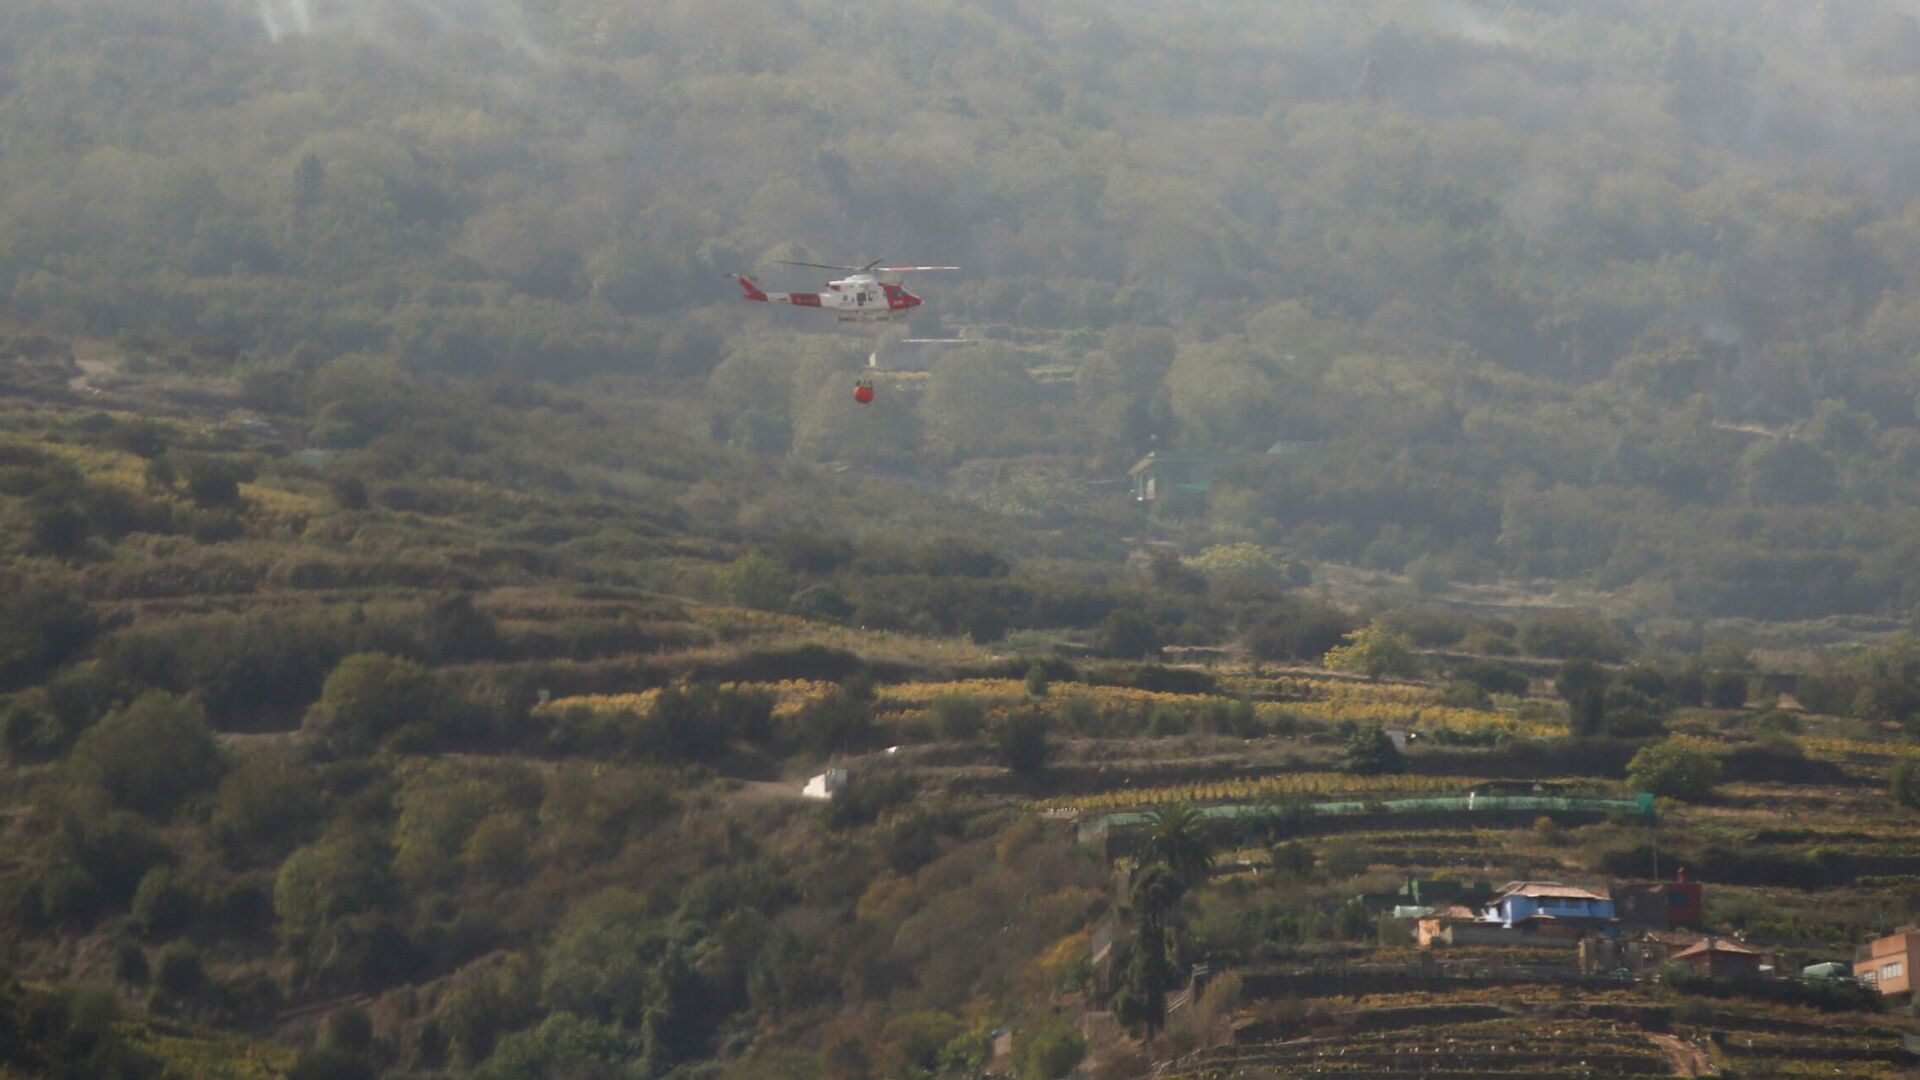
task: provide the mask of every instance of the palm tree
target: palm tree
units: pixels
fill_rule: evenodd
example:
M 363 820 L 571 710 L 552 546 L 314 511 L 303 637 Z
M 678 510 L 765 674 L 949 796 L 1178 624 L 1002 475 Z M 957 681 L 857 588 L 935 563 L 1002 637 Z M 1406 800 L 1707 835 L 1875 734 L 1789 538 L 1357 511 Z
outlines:
M 1136 925 L 1133 946 L 1125 984 L 1117 998 L 1126 1000 L 1124 1022 L 1143 1025 L 1150 1037 L 1164 1026 L 1167 993 L 1179 977 L 1170 958 L 1170 923 L 1188 886 L 1168 867 L 1158 862 L 1146 865 L 1135 878 L 1130 898 Z
M 1156 809 L 1148 815 L 1148 831 L 1138 860 L 1143 867 L 1158 864 L 1166 867 L 1188 889 L 1206 881 L 1212 863 L 1211 846 L 1205 832 L 1205 821 L 1200 811 L 1189 805 L 1177 804 Z

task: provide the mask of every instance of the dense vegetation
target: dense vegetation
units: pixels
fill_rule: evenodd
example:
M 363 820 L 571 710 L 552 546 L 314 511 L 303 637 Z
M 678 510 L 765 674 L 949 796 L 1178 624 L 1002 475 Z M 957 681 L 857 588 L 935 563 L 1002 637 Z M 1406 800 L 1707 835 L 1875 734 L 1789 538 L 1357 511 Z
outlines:
M 1912 770 L 1896 741 L 1920 716 L 1920 647 L 1906 637 L 1828 657 L 1796 689 L 1824 718 L 1765 709 L 1769 687 L 1737 640 L 1694 654 L 1649 652 L 1614 622 L 1578 610 L 1490 611 L 1386 596 L 1358 611 L 1325 602 L 1249 552 L 1220 546 L 1184 560 L 1164 550 L 1127 570 L 1007 517 L 798 465 L 758 474 L 743 454 L 627 427 L 611 405 L 579 390 L 410 375 L 384 386 L 397 422 L 358 450 L 315 456 L 290 449 L 314 414 L 284 412 L 273 431 L 225 419 L 233 384 L 218 374 L 141 371 L 136 346 L 49 338 L 16 357 L 4 448 L 9 557 L 0 717 L 8 818 L 0 911 L 20 989 L 5 1008 L 37 1034 L 19 1068 L 140 1076 L 232 1067 L 232 1075 L 738 1075 L 966 1075 L 992 1059 L 991 1030 L 1015 1028 L 1011 1068 L 1048 1076 L 1090 1054 L 1123 1075 L 1141 1061 L 1054 1013 L 1095 1004 L 1160 1047 L 1213 1036 L 1162 1016 L 1188 965 L 1347 955 L 1380 932 L 1349 900 L 1375 867 L 1483 865 L 1638 875 L 1648 859 L 1638 836 L 1608 825 L 1579 834 L 1573 859 L 1543 862 L 1535 842 L 1565 847 L 1569 833 L 1520 830 L 1515 850 L 1466 852 L 1458 838 L 1307 834 L 1295 805 L 1304 797 L 1450 793 L 1496 778 L 1607 790 L 1625 782 L 1701 806 L 1665 844 L 1711 882 L 1830 891 L 1895 911 L 1915 865 L 1880 839 L 1907 831 Z M 1271 799 L 1259 842 L 1279 892 L 1212 886 L 1213 856 L 1179 828 L 1183 803 Z M 1166 835 L 1148 851 L 1172 876 L 1115 889 L 1107 866 L 1037 807 L 1087 813 L 1160 806 Z M 1864 923 L 1769 890 L 1736 909 L 1729 924 L 1844 948 Z M 1770 837 L 1741 832 L 1750 805 L 1837 783 L 1837 811 L 1872 830 Z M 1247 659 L 1211 669 L 1142 662 L 1170 644 L 1240 642 Z M 849 786 L 823 808 L 795 805 L 802 779 L 835 760 L 855 767 Z M 1120 987 L 1094 984 L 1089 940 L 1121 925 Z M 95 395 L 70 388 L 73 355 L 112 357 Z M 209 1028 L 273 1034 L 285 1058 L 209 1034 Z M 1384 728 L 1417 729 L 1421 745 L 1403 754 Z M 467 432 L 487 443 L 462 458 L 444 449 Z M 1321 675 L 1266 669 L 1320 661 Z
M 79 330 L 205 339 L 205 356 L 154 356 L 158 363 L 227 365 L 263 409 L 313 402 L 316 446 L 359 447 L 392 422 L 379 402 L 340 395 L 403 370 L 563 378 L 646 372 L 704 398 L 719 436 L 755 450 L 937 474 L 982 502 L 1039 516 L 1110 501 L 1104 479 L 1154 444 L 1237 457 L 1205 500 L 1157 508 L 1177 536 L 1234 540 L 1443 581 L 1578 576 L 1652 613 L 1798 619 L 1840 613 L 1904 616 L 1914 607 L 1916 397 L 1913 216 L 1920 147 L 1898 118 L 1913 107 L 1915 19 L 1897 4 L 1428 5 L 1382 1 L 1322 9 L 1052 5 L 1044 14 L 926 1 L 852 21 L 833 6 L 731 3 L 727 13 L 617 9 L 595 0 L 336 7 L 284 1 L 63 4 L 44 0 L 0 12 L 9 76 L 0 86 L 0 300 L 22 317 Z M 918 329 L 965 327 L 1002 345 L 946 355 L 929 381 L 903 381 L 849 423 L 845 379 L 864 346 L 756 334 L 719 275 L 781 257 L 850 258 L 865 251 L 962 262 L 970 273 L 932 286 Z
M 1355 899 L 1408 872 L 1631 877 L 1680 857 L 1716 888 L 1711 925 L 1774 941 L 1793 962 L 1841 956 L 1870 928 L 1914 915 L 1920 643 L 1904 632 L 1920 607 L 1920 322 L 1918 22 L 1901 4 L 1653 3 L 1048 4 L 614 4 L 604 0 L 13 0 L 0 10 L 0 1076 L 795 1077 L 1125 1076 L 1226 1037 L 1247 970 L 1406 961 L 1405 932 Z M 967 266 L 925 286 L 908 334 L 971 336 L 856 406 L 846 391 L 877 339 L 738 304 L 722 272 L 877 257 Z M 1545 819 L 1509 829 L 1309 827 L 1308 799 L 1380 800 L 1503 788 L 1661 796 L 1659 855 L 1636 824 Z M 1205 454 L 1211 485 L 1134 505 L 1121 478 L 1144 453 Z M 1150 809 L 1147 842 L 1113 866 L 1066 819 Z M 1863 1006 L 1858 993 L 1781 991 L 1774 1019 Z M 1322 1006 L 1277 1002 L 1252 1018 L 1290 1036 L 1330 1022 Z M 1243 836 L 1210 835 L 1190 805 L 1259 803 Z M 852 773 L 831 802 L 800 802 L 801 783 L 835 763 Z M 1194 962 L 1232 974 L 1183 998 Z M 1738 997 L 1713 980 L 1653 993 Z

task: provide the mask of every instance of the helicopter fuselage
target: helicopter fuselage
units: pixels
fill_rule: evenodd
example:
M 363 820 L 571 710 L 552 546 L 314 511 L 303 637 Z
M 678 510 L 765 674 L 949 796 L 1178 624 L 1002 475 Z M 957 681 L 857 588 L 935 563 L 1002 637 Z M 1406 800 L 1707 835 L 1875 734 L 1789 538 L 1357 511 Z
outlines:
M 798 307 L 810 307 L 833 312 L 841 322 L 885 321 L 921 305 L 922 300 L 899 284 L 881 281 L 869 274 L 857 274 L 830 282 L 825 293 L 769 293 L 761 291 L 749 278 L 735 275 L 745 291 L 744 299 L 772 303 L 783 303 Z

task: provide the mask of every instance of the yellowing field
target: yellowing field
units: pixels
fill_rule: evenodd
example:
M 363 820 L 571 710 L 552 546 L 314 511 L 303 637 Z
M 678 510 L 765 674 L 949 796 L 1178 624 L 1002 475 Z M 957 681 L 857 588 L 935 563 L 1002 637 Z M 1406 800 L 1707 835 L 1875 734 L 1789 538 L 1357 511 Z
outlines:
M 1200 782 L 1036 800 L 1032 805 L 1037 808 L 1062 809 L 1095 812 L 1175 804 L 1204 804 L 1235 802 L 1255 802 L 1292 796 L 1327 796 L 1348 795 L 1378 797 L 1391 794 L 1424 795 L 1461 793 L 1477 782 L 1472 778 L 1416 776 L 1358 776 L 1342 773 L 1291 773 L 1259 778 Z
M 1303 676 L 1258 677 L 1250 675 L 1230 674 L 1219 677 L 1220 686 L 1229 694 L 1268 695 L 1315 699 L 1351 699 L 1411 704 L 1438 701 L 1439 691 L 1435 688 L 1417 684 L 1359 682 L 1354 680 Z
M 1794 740 L 1810 758 L 1840 762 L 1844 762 L 1856 758 L 1886 759 L 1897 756 L 1904 751 L 1913 751 L 1914 747 L 1899 744 L 1833 737 L 1813 736 L 1799 736 Z
M 556 698 L 535 708 L 534 715 L 550 719 L 572 709 L 583 708 L 597 714 L 644 713 L 651 709 L 661 692 L 655 689 L 624 694 L 578 695 Z M 746 690 L 770 693 L 774 698 L 774 717 L 783 718 L 796 714 L 807 702 L 827 694 L 836 685 L 828 682 L 800 680 L 788 680 L 777 682 L 755 683 L 720 683 L 721 690 Z
M 611 695 L 580 695 L 556 698 L 535 707 L 533 712 L 536 717 L 552 718 L 574 709 L 582 708 L 597 714 L 615 714 L 623 712 L 643 713 L 649 710 L 659 695 L 658 689 L 634 693 Z
M 1311 700 L 1255 702 L 1254 710 L 1261 721 L 1271 723 L 1289 716 L 1330 724 L 1349 722 L 1432 732 L 1442 729 L 1471 734 L 1490 732 L 1526 737 L 1548 737 L 1565 734 L 1565 723 L 1558 719 L 1523 718 L 1511 713 L 1441 705 L 1426 688 L 1392 684 L 1357 684 L 1331 680 L 1289 679 L 1298 691 L 1324 694 Z M 922 712 L 936 699 L 948 695 L 970 696 L 994 704 L 1027 700 L 1024 681 L 1016 679 L 979 678 L 962 680 L 910 682 L 880 687 L 875 698 L 879 711 L 897 719 Z M 1046 700 L 1053 704 L 1076 699 L 1094 702 L 1103 708 L 1195 707 L 1232 701 L 1221 695 L 1195 695 L 1098 684 L 1057 683 Z M 597 712 L 644 711 L 652 706 L 657 690 L 626 694 L 574 696 L 556 699 L 538 708 L 541 715 L 553 715 L 570 708 L 583 707 Z M 791 716 L 807 702 L 828 693 L 834 684 L 793 679 L 784 682 L 725 684 L 729 687 L 771 692 L 776 700 L 776 716 Z
M 1410 703 L 1349 697 L 1292 703 L 1282 707 L 1296 715 L 1332 723 L 1346 721 L 1422 731 L 1446 729 L 1466 733 L 1490 731 L 1529 737 L 1546 737 L 1566 734 L 1566 724 L 1558 720 L 1525 719 L 1506 713 L 1446 706 L 1432 703 Z
M 191 1033 L 169 1022 L 134 1022 L 122 1022 L 118 1027 L 133 1045 L 152 1053 L 166 1063 L 169 1075 L 217 1080 L 270 1080 L 287 1075 L 295 1063 L 295 1055 L 285 1048 L 226 1035 Z

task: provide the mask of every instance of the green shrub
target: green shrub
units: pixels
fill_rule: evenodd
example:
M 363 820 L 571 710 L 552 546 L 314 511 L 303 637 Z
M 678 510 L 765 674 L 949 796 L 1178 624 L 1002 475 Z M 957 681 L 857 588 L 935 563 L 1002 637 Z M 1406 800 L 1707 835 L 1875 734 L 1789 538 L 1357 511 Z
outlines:
M 798 589 L 787 602 L 786 609 L 805 618 L 829 622 L 846 622 L 855 612 L 854 606 L 839 589 L 829 583 L 819 582 Z
M 9 575 L 0 575 L 0 693 L 33 685 L 89 641 L 97 627 L 97 620 L 81 600 L 58 589 L 28 582 Z
M 434 725 L 441 717 L 442 699 L 433 677 L 420 664 L 379 653 L 361 653 L 345 657 L 323 683 L 320 699 L 309 712 L 303 727 L 323 749 L 339 757 L 367 754 L 400 730 L 414 724 Z
M 1345 643 L 1328 650 L 1322 661 L 1329 669 L 1365 675 L 1369 678 L 1410 677 L 1419 674 L 1420 662 L 1404 638 L 1377 622 L 1349 634 Z
M 1920 810 L 1920 755 L 1907 753 L 1897 757 L 1890 771 L 1890 795 L 1896 804 L 1912 809 Z
M 1066 1017 L 1051 1017 L 1016 1034 L 1014 1052 L 1016 1075 L 1022 1080 L 1057 1080 L 1068 1075 L 1085 1056 L 1087 1049 L 1086 1039 Z
M 199 897 L 178 881 L 171 867 L 158 866 L 149 870 L 142 878 L 134 894 L 131 911 L 132 918 L 142 934 L 151 939 L 167 935 L 182 928 L 195 918 L 199 911 Z
M 16 700 L 0 709 L 0 748 L 10 763 L 17 765 L 48 760 L 66 747 L 69 741 L 67 729 L 55 716 L 23 700 Z
M 1519 627 L 1518 647 L 1527 655 L 1567 659 L 1584 659 L 1596 661 L 1618 661 L 1626 655 L 1630 643 L 1615 626 L 1592 612 L 1554 611 L 1533 615 Z
M 1105 619 L 1098 630 L 1099 647 L 1106 655 L 1130 659 L 1157 654 L 1162 643 L 1160 631 L 1154 622 L 1138 611 L 1126 609 L 1112 611 Z
M 190 943 L 176 940 L 159 950 L 153 969 L 152 982 L 156 994 L 175 1001 L 185 1000 L 200 992 L 206 981 L 200 951 Z
M 548 1077 L 610 1075 L 614 1067 L 632 1058 L 633 1049 L 616 1028 L 563 1012 L 551 1015 L 536 1028 L 506 1036 L 476 1075 L 483 1080 L 544 1080 Z
M 1408 766 L 1406 758 L 1379 724 L 1357 726 L 1345 745 L 1341 765 L 1342 771 L 1355 775 L 1379 775 L 1405 772 Z
M 940 738 L 951 741 L 966 742 L 978 736 L 985 724 L 986 706 L 979 698 L 966 694 L 946 693 L 935 697 L 930 703 L 930 709 Z
M 1316 855 L 1311 846 L 1300 840 L 1286 840 L 1271 848 L 1271 860 L 1273 871 L 1284 880 L 1304 880 L 1310 876 L 1316 864 Z
M 198 701 L 151 690 L 124 707 L 112 710 L 102 721 L 84 733 L 74 748 L 71 767 L 78 778 L 98 786 L 113 802 L 144 813 L 162 815 L 171 812 L 185 797 L 210 786 L 220 776 L 223 766 L 219 748 Z
M 1463 679 L 1449 682 L 1443 686 L 1440 697 L 1440 703 L 1451 707 L 1473 709 L 1490 709 L 1493 704 L 1491 694 L 1482 686 L 1475 682 Z
M 1623 682 L 1617 682 L 1607 687 L 1602 697 L 1603 720 L 1602 727 L 1605 734 L 1620 738 L 1638 738 L 1658 735 L 1664 730 L 1669 711 L 1668 707 L 1657 697 Z
M 1704 801 L 1710 798 L 1721 769 L 1719 760 L 1709 751 L 1672 740 L 1642 748 L 1628 765 L 1627 779 L 1637 790 L 1688 801 Z
M 1249 648 L 1256 659 L 1270 661 L 1318 658 L 1340 643 L 1355 627 L 1352 617 L 1345 612 L 1323 603 L 1290 597 L 1281 604 L 1278 612 L 1267 616 L 1250 630 L 1248 637 Z
M 871 706 L 843 688 L 837 688 L 825 695 L 808 702 L 801 710 L 796 719 L 801 747 L 818 758 L 864 749 L 872 743 L 876 735 Z
M 718 595 L 741 606 L 771 611 L 784 610 L 795 589 L 793 574 L 779 562 L 766 556 L 755 553 L 744 556 L 713 572 L 713 586 Z
M 281 937 L 297 949 L 318 937 L 330 924 L 358 913 L 380 909 L 392 896 L 391 859 L 382 840 L 367 834 L 342 834 L 295 851 L 279 868 L 274 889 L 273 905 Z
M 239 483 L 249 477 L 242 465 L 229 459 L 204 455 L 186 455 L 175 465 L 186 478 L 187 494 L 196 506 L 204 508 L 223 508 L 236 506 L 240 501 Z
M 1044 771 L 1051 758 L 1053 750 L 1048 730 L 1048 717 L 1037 709 L 1023 708 L 1008 713 L 996 726 L 994 733 L 996 756 L 1000 764 L 1019 775 L 1030 776 Z
M 321 791 L 311 764 L 294 752 L 263 750 L 244 755 L 226 774 L 215 793 L 210 825 L 214 836 L 230 848 L 250 851 L 272 857 L 305 842 L 320 824 L 323 812 Z
M 843 829 L 875 823 L 885 812 L 909 802 L 915 789 L 913 781 L 901 773 L 889 770 L 864 769 L 850 773 L 845 786 L 825 805 L 825 818 L 830 828 Z

